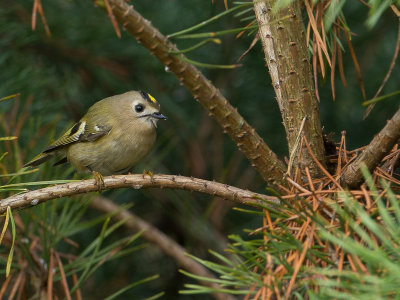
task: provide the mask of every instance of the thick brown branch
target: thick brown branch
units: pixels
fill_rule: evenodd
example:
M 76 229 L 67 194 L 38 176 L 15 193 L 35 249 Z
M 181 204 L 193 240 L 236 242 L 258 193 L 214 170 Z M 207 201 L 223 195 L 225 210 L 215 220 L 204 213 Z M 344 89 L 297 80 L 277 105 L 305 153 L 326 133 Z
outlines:
M 294 161 L 295 165 L 299 164 L 300 168 L 309 167 L 311 172 L 315 176 L 321 175 L 319 169 L 312 159 L 305 146 L 298 150 L 296 140 L 299 135 L 303 119 L 306 119 L 302 133 L 310 144 L 312 151 L 320 162 L 325 166 L 324 148 L 317 100 L 313 85 L 312 76 L 301 13 L 298 1 L 294 1 L 285 8 L 273 13 L 272 8 L 276 0 L 254 0 L 254 8 L 259 26 L 259 35 L 262 42 L 269 71 L 286 132 L 289 149 L 289 153 L 295 153 Z
M 115 175 L 104 178 L 104 185 L 103 190 L 122 188 L 132 188 L 136 189 L 147 188 L 168 188 L 179 189 L 198 192 L 216 196 L 241 204 L 253 206 L 265 205 L 269 202 L 279 203 L 279 200 L 275 197 L 255 193 L 224 184 L 200 179 L 181 176 L 157 174 L 152 176 L 135 174 L 131 175 Z M 9 197 L 5 199 L 0 200 L 0 213 L 4 213 L 9 205 L 13 209 L 19 209 L 35 205 L 48 200 L 90 192 L 95 192 L 99 190 L 94 179 L 89 180 L 85 180 L 52 186 Z
M 154 244 L 160 248 L 163 252 L 175 260 L 180 267 L 193 274 L 199 276 L 211 278 L 215 278 L 211 272 L 210 272 L 203 266 L 191 258 L 184 254 L 187 253 L 186 249 L 178 244 L 151 224 L 130 212 L 125 210 L 120 211 L 118 205 L 103 197 L 99 196 L 94 198 L 91 203 L 91 207 L 96 209 L 105 213 L 112 213 L 118 211 L 120 212 L 113 215 L 113 218 L 118 221 L 126 221 L 122 224 L 131 230 L 142 231 L 141 237 Z M 216 299 L 223 300 L 234 300 L 235 298 L 226 294 L 214 293 L 213 295 Z M 216 289 L 222 288 L 218 284 L 206 281 L 200 281 L 201 284 Z
M 383 157 L 389 153 L 400 138 L 400 109 L 398 109 L 394 116 L 389 120 L 385 126 L 373 139 L 367 147 L 357 158 L 353 163 L 351 163 L 343 173 L 341 177 L 341 182 L 346 186 L 353 188 L 357 187 L 364 181 L 361 171 L 362 164 L 365 164 L 369 171 L 372 172 L 378 165 L 382 161 Z
M 221 125 L 223 129 L 230 137 L 258 171 L 263 179 L 275 186 L 283 181 L 283 175 L 285 171 L 285 167 L 283 162 L 277 158 L 276 154 L 267 146 L 263 140 L 247 122 L 243 118 L 234 107 L 231 106 L 227 100 L 213 84 L 194 66 L 188 63 L 183 60 L 183 55 L 174 55 L 169 52 L 172 50 L 176 51 L 178 49 L 172 43 L 145 19 L 128 4 L 123 0 L 109 0 L 114 14 L 118 22 L 129 32 L 145 47 L 166 66 L 168 70 L 175 74 L 182 83 L 209 112 L 217 121 Z

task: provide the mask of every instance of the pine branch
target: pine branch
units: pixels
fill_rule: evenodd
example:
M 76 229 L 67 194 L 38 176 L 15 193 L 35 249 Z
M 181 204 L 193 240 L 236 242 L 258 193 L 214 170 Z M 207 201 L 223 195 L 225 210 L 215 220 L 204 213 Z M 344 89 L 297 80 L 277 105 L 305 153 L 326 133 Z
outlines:
M 101 190 L 115 189 L 120 188 L 132 188 L 136 189 L 147 188 L 163 188 L 180 189 L 190 191 L 194 191 L 211 195 L 217 196 L 236 203 L 257 207 L 264 206 L 269 203 L 279 203 L 279 200 L 275 197 L 255 193 L 224 184 L 200 179 L 181 176 L 159 174 L 151 176 L 140 174 L 134 174 L 130 175 L 116 175 L 104 177 L 104 185 Z M 56 185 L 16 195 L 0 200 L 0 214 L 4 213 L 9 205 L 13 209 L 20 209 L 32 206 L 52 199 L 75 195 L 90 192 L 95 192 L 100 190 L 94 179 L 85 180 Z
M 346 186 L 353 188 L 358 187 L 364 180 L 361 170 L 362 164 L 365 164 L 369 171 L 372 173 L 386 155 L 389 153 L 400 138 L 400 107 L 395 114 L 387 123 L 384 127 L 373 139 L 365 149 L 357 158 L 353 163 L 351 163 L 343 173 L 341 177 L 341 182 Z
M 128 4 L 123 0 L 109 0 L 114 15 L 117 21 L 159 60 L 164 64 L 167 70 L 175 74 L 182 83 L 193 95 L 204 108 L 208 110 L 209 114 L 214 117 L 223 129 L 236 144 L 257 170 L 264 180 L 278 188 L 278 184 L 282 183 L 285 170 L 285 165 L 268 146 L 263 140 L 238 112 L 237 109 L 231 106 L 228 101 L 221 93 L 194 65 L 188 63 L 184 55 L 175 55 L 170 52 L 179 50 L 147 20 L 134 10 L 133 6 Z
M 117 211 L 119 212 L 112 217 L 117 221 L 125 221 L 123 225 L 129 229 L 137 231 L 142 231 L 141 237 L 154 244 L 160 248 L 164 253 L 173 258 L 180 267 L 193 274 L 199 276 L 211 278 L 215 278 L 214 275 L 203 266 L 185 254 L 187 253 L 186 249 L 181 246 L 173 240 L 149 223 L 132 213 L 126 210 L 118 211 L 119 207 L 111 201 L 101 196 L 99 196 L 94 198 L 91 203 L 91 207 L 105 213 L 111 213 Z M 237 298 L 226 294 L 213 293 L 214 299 L 225 300 L 233 300 Z M 212 282 L 200 281 L 202 285 L 210 287 L 214 289 L 220 289 L 221 287 L 217 284 Z
M 304 145 L 298 150 L 297 136 L 303 135 L 309 141 L 312 151 L 320 162 L 325 166 L 324 147 L 317 100 L 313 85 L 311 69 L 306 42 L 299 1 L 295 1 L 274 13 L 273 8 L 276 0 L 254 0 L 254 9 L 259 25 L 259 35 L 262 41 L 266 60 L 285 128 L 290 153 L 294 153 L 294 165 L 299 164 L 300 168 L 309 167 L 312 175 L 317 176 L 322 175 L 319 168 L 314 162 Z M 304 118 L 306 121 L 302 129 L 302 122 Z

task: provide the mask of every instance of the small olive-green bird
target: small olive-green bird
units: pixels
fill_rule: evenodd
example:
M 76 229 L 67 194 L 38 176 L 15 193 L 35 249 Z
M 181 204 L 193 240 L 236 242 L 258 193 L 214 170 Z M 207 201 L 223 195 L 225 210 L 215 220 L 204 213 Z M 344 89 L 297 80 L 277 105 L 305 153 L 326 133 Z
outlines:
M 166 116 L 160 113 L 160 105 L 150 94 L 140 91 L 131 91 L 126 93 L 110 97 L 96 102 L 80 120 L 40 154 L 24 166 L 37 166 L 55 156 L 62 158 L 53 165 L 69 162 L 80 172 L 88 171 L 104 175 L 128 173 L 151 149 L 156 139 L 157 120 L 167 120 Z

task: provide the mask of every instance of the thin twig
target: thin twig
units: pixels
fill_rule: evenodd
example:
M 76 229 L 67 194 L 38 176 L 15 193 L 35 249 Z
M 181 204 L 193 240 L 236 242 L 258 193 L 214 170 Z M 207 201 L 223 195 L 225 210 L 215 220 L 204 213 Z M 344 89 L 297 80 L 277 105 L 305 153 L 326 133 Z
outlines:
M 116 175 L 104 177 L 104 186 L 102 190 L 133 187 L 134 189 L 149 188 L 166 188 L 179 189 L 198 192 L 220 197 L 234 202 L 240 204 L 255 206 L 265 205 L 269 203 L 279 203 L 278 198 L 255 193 L 217 182 L 181 176 L 159 174 L 151 176 L 140 174 L 133 174 L 131 175 Z M 19 209 L 32 206 L 52 199 L 85 193 L 99 191 L 99 188 L 94 179 L 85 180 L 52 186 L 9 197 L 5 199 L 0 200 L 0 213 L 4 213 L 9 205 L 13 209 Z

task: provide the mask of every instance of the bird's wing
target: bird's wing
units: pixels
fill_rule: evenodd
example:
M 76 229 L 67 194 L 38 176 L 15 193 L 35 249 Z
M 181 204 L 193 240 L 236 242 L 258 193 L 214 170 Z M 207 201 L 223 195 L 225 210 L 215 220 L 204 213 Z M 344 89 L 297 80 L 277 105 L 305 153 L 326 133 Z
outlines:
M 92 142 L 97 140 L 110 132 L 112 128 L 112 126 L 107 124 L 105 125 L 95 124 L 97 125 L 92 126 L 88 126 L 88 127 L 84 134 L 81 136 L 80 141 L 85 142 Z
M 79 121 L 59 138 L 54 142 L 46 149 L 42 153 L 49 153 L 57 150 L 73 143 L 78 142 L 92 142 L 97 140 L 103 136 L 109 133 L 111 129 L 111 125 L 89 124 L 85 121 Z
M 55 141 L 42 152 L 45 153 L 49 153 L 57 150 L 65 146 L 78 141 L 85 132 L 86 126 L 86 122 L 82 121 L 79 121 L 62 135 L 62 136 Z
M 33 166 L 37 166 L 48 160 L 56 153 L 64 147 L 76 142 L 93 142 L 97 140 L 103 136 L 109 133 L 111 129 L 111 125 L 105 124 L 102 125 L 98 124 L 89 124 L 85 121 L 82 120 L 78 122 L 68 130 L 59 138 L 55 141 L 40 154 L 24 165 L 23 167 Z M 55 163 L 55 165 L 62 164 L 66 161 L 65 153 L 61 160 Z

